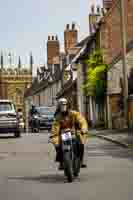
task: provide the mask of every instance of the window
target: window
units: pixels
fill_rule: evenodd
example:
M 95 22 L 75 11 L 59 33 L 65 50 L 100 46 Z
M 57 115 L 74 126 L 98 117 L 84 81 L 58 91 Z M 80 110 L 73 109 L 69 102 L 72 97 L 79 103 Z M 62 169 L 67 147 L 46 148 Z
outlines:
M 0 102 L 0 111 L 8 111 L 12 110 L 12 104 L 8 102 Z

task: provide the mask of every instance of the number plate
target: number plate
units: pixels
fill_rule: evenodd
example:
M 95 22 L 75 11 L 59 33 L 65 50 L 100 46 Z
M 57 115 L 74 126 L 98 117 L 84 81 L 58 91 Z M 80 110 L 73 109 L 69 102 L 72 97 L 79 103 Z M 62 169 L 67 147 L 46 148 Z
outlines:
M 65 133 L 64 133 L 61 135 L 62 139 L 62 141 L 67 141 L 72 139 L 72 137 L 71 132 L 67 132 Z

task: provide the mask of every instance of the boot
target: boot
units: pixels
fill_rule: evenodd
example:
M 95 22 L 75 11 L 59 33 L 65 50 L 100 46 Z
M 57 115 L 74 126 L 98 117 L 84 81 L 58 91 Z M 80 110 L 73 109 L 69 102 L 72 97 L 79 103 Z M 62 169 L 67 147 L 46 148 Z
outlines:
M 87 168 L 87 164 L 81 163 L 81 168 Z

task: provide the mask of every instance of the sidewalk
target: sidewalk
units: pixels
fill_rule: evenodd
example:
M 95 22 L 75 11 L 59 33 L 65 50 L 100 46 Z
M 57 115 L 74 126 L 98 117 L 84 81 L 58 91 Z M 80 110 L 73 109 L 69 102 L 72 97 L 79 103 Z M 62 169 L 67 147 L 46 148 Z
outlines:
M 133 149 L 133 128 L 131 131 L 131 129 L 115 130 L 103 129 L 105 130 L 91 129 L 89 131 L 90 134 L 105 140 L 110 141 L 119 145 L 126 148 L 130 148 Z

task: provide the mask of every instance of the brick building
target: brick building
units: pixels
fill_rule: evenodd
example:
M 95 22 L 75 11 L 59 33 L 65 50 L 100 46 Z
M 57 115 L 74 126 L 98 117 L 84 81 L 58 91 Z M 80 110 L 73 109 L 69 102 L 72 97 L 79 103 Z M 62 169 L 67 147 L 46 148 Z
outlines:
M 64 84 L 66 87 L 66 81 L 70 79 L 71 79 L 70 70 L 65 70 L 68 64 L 75 54 L 79 51 L 79 47 L 74 47 L 77 43 L 78 37 L 78 32 L 74 24 L 71 25 L 67 24 L 65 29 L 64 32 L 64 44 L 65 50 L 64 48 L 64 53 L 60 52 L 60 43 L 57 36 L 48 36 L 47 47 L 47 66 L 40 68 L 40 73 L 38 73 L 38 81 L 34 82 L 34 83 L 30 89 L 29 88 L 25 94 L 25 98 L 27 99 L 31 99 L 29 100 L 37 105 L 42 105 L 51 106 L 56 104 L 56 97 L 57 93 L 65 94 L 61 92 L 64 91 Z M 66 72 L 67 74 L 67 80 L 64 79 L 66 79 Z M 73 88 L 75 91 L 75 84 Z M 69 95 L 71 98 L 71 91 Z
M 119 110 L 118 105 L 119 100 L 121 91 L 119 86 L 120 82 L 120 77 L 123 81 L 122 64 L 121 60 L 117 59 L 121 54 L 121 24 L 120 5 L 120 1 L 118 0 L 112 0 L 112 4 L 110 4 L 110 8 L 105 14 L 105 15 L 101 21 L 100 28 L 100 41 L 101 49 L 103 50 L 104 60 L 107 64 L 108 63 L 111 68 L 108 73 L 109 80 L 108 81 L 108 89 L 109 91 L 107 95 L 108 119 L 110 123 L 110 127 L 112 127 L 112 125 L 115 129 L 117 124 L 118 126 L 118 123 L 114 125 L 112 120 L 116 121 L 117 116 L 119 119 L 119 114 L 121 114 L 117 111 Z M 133 39 L 133 11 L 132 13 L 133 5 L 133 0 L 127 1 L 129 0 L 124 0 L 125 18 L 126 24 L 127 44 L 129 45 L 132 43 Z M 133 62 L 131 58 L 132 56 L 129 57 L 127 54 L 127 66 L 129 70 L 133 65 Z M 116 83 L 115 86 L 115 92 L 113 88 L 113 86 L 114 88 L 114 83 Z
M 121 29 L 120 10 L 120 1 L 118 0 L 112 0 L 112 5 L 110 9 L 105 15 L 102 21 L 100 29 L 101 31 L 101 47 L 104 51 L 104 58 L 106 62 L 110 64 L 115 57 L 120 53 L 121 49 Z M 132 10 L 133 6 L 133 1 L 131 0 L 130 1 L 126 0 L 124 1 L 125 5 L 125 16 L 127 35 L 127 43 L 131 41 L 133 38 L 133 14 Z

